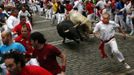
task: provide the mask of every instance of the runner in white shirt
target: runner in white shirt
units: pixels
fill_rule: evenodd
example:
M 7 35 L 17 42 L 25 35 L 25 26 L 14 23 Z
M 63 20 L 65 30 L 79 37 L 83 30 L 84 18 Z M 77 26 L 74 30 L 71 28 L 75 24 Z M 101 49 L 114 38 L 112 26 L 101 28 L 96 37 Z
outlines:
M 119 25 L 112 21 L 109 21 L 110 17 L 111 16 L 107 13 L 103 13 L 105 14 L 102 14 L 102 21 L 101 21 L 98 23 L 96 25 L 93 32 L 97 38 L 98 37 L 101 41 L 101 43 L 99 47 L 100 50 L 102 55 L 102 58 L 106 58 L 107 57 L 107 53 L 106 55 L 104 48 L 104 45 L 109 45 L 111 49 L 111 55 L 113 55 L 114 54 L 118 60 L 118 61 L 123 63 L 126 69 L 130 69 L 130 67 L 125 61 L 125 59 L 123 55 L 118 49 L 117 43 L 115 38 L 114 37 L 115 33 L 115 29 L 118 28 L 120 32 L 121 31 L 123 34 L 125 38 L 125 34 L 121 29 Z
M 29 21 L 28 17 L 31 17 L 31 14 L 27 11 L 25 7 L 22 7 L 22 11 L 21 9 L 18 14 L 18 17 L 20 20 L 20 16 L 25 16 L 26 17 L 26 21 Z
M 28 19 L 32 18 L 31 14 L 27 11 L 25 7 L 22 7 L 22 11 L 21 9 L 18 14 L 18 18 L 20 19 L 20 16 L 25 16 L 26 18 L 26 24 L 27 22 L 30 26 L 30 27 L 32 31 L 32 26 L 30 20 Z
M 129 27 L 131 30 L 129 31 L 133 32 L 129 34 L 132 35 L 134 31 L 133 30 L 133 29 L 132 25 L 133 27 L 132 20 L 132 16 L 131 18 L 132 12 L 131 8 L 132 6 L 131 0 L 130 2 L 129 0 L 125 2 L 124 6 L 125 7 L 120 10 L 122 12 L 123 11 L 124 12 L 125 10 L 126 14 L 126 26 L 127 24 L 126 28 L 128 32 L 129 30 L 128 31 Z
M 6 22 L 7 26 L 9 29 L 10 30 L 12 30 L 15 26 L 19 24 L 20 20 L 17 18 L 18 14 L 18 10 L 14 9 L 16 10 L 13 10 L 11 14 L 7 20 Z

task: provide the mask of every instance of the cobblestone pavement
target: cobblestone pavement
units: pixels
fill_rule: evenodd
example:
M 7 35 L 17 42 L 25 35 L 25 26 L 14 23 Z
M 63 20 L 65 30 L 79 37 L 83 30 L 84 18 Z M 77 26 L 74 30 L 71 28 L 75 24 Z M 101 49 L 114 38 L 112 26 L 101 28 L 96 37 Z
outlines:
M 119 49 L 123 54 L 126 59 L 126 62 L 131 65 L 132 68 L 128 70 L 125 69 L 123 65 L 124 64 L 119 63 L 115 57 L 114 58 L 110 58 L 102 59 L 100 56 L 98 48 L 99 40 L 98 40 L 95 38 L 91 38 L 87 41 L 84 41 L 79 44 L 76 43 L 72 41 L 67 40 L 67 42 L 66 44 L 62 44 L 62 39 L 58 34 L 56 29 L 56 25 L 52 25 L 50 20 L 45 20 L 45 18 L 40 16 L 35 15 L 33 16 L 34 20 L 34 24 L 33 31 L 39 31 L 43 33 L 47 39 L 47 42 L 52 44 L 59 48 L 65 53 L 66 53 L 67 57 L 67 66 L 66 75 L 134 75 L 134 36 L 128 36 L 126 40 L 123 39 L 120 35 L 116 35 L 117 40 L 119 48 Z

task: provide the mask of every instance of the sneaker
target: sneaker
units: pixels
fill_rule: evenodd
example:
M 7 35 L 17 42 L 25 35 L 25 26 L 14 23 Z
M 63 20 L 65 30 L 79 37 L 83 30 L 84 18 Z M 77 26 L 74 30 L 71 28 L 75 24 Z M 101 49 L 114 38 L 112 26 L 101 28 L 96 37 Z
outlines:
M 124 65 L 126 69 L 130 69 L 131 67 L 126 63 L 124 63 Z

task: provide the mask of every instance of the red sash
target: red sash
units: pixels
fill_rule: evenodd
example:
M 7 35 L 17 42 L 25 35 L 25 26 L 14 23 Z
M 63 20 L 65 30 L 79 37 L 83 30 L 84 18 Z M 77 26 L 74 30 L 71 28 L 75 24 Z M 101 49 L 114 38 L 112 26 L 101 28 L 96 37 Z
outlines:
M 101 53 L 101 57 L 103 58 L 107 58 L 107 54 L 105 52 L 104 47 L 105 43 L 109 42 L 110 40 L 114 38 L 114 36 L 112 37 L 108 40 L 103 41 L 102 39 L 101 42 L 99 46 L 99 49 Z

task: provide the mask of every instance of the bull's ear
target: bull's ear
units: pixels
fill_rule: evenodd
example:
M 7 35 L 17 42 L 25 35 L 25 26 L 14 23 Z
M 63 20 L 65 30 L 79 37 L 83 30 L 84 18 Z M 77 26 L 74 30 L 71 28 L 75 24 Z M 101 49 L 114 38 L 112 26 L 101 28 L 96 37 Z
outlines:
M 66 33 L 70 31 L 68 30 L 63 31 Z

